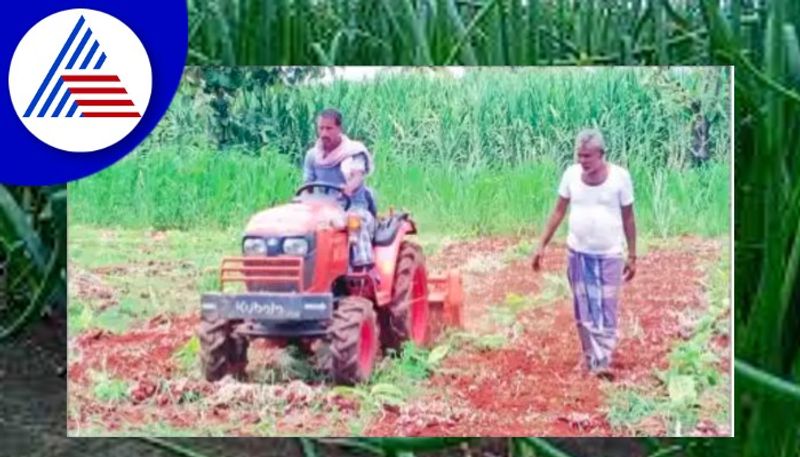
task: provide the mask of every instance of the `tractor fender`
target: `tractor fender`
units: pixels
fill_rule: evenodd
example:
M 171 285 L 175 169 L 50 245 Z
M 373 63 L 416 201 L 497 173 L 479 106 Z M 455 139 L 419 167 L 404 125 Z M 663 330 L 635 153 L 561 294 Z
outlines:
M 378 289 L 377 297 L 378 305 L 381 306 L 388 304 L 391 299 L 398 253 L 401 243 L 406 239 L 407 235 L 416 233 L 416 228 L 411 221 L 405 220 L 399 229 L 397 234 L 391 244 L 384 246 L 379 246 L 375 248 L 375 257 L 376 267 L 380 277 L 380 283 Z

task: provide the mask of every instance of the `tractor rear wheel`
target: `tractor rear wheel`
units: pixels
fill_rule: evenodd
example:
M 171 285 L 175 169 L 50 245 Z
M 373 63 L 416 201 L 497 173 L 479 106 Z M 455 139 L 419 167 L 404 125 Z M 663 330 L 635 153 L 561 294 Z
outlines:
M 335 311 L 329 334 L 328 356 L 329 360 L 323 363 L 329 364 L 329 371 L 335 383 L 352 385 L 367 381 L 371 375 L 377 358 L 379 347 L 379 330 L 373 304 L 370 300 L 360 297 L 346 297 L 339 300 L 338 306 Z
M 420 246 L 411 242 L 402 242 L 399 248 L 391 301 L 386 307 L 380 309 L 382 343 L 385 348 L 399 351 L 405 341 L 410 340 L 421 346 L 428 343 L 428 329 L 429 311 L 427 277 L 424 255 Z
M 236 380 L 244 380 L 247 363 L 247 353 L 249 345 L 247 338 L 232 333 L 232 322 L 221 318 L 211 319 L 204 318 L 199 328 L 198 335 L 201 349 L 200 353 L 202 370 L 206 380 L 212 382 L 222 379 L 226 374 L 231 374 Z

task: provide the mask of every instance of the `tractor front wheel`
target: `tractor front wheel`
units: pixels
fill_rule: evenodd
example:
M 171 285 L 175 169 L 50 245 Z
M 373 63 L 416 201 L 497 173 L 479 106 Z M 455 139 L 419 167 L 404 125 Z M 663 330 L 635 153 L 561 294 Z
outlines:
M 231 374 L 236 380 L 244 380 L 245 372 L 248 361 L 247 356 L 249 342 L 245 337 L 232 334 L 232 322 L 221 318 L 213 319 L 203 318 L 198 333 L 201 349 L 200 353 L 202 369 L 206 381 L 214 382 L 223 378 L 227 374 Z
M 429 335 L 428 329 L 429 311 L 427 277 L 425 262 L 421 247 L 414 243 L 404 241 L 399 248 L 392 293 L 392 300 L 388 306 L 380 309 L 383 343 L 384 348 L 399 351 L 405 341 L 410 340 L 418 346 L 427 344 Z
M 376 361 L 379 348 L 379 332 L 376 315 L 371 301 L 361 297 L 345 297 L 340 300 L 334 315 L 329 334 L 329 340 L 330 372 L 335 383 L 352 385 L 367 381 L 371 375 Z

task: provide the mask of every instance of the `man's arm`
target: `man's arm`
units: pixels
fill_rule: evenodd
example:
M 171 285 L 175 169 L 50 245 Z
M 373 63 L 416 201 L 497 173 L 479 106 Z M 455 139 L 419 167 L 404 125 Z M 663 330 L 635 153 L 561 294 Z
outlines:
M 633 186 L 632 180 L 630 174 L 625 170 L 623 176 L 623 183 L 620 194 L 620 203 L 624 233 L 626 238 L 628 250 L 628 257 L 623 272 L 623 276 L 626 282 L 634 277 L 636 269 L 636 233 L 635 220 L 633 206 L 634 201 Z
M 344 191 L 347 195 L 351 195 L 363 184 L 364 180 L 364 172 L 360 170 L 353 170 L 350 175 L 346 182 Z
M 351 195 L 363 184 L 366 170 L 366 159 L 362 154 L 345 159 L 342 164 L 342 170 L 345 176 L 346 180 L 344 191 L 347 195 Z
M 555 232 L 558 228 L 563 220 L 570 200 L 561 196 L 559 196 L 555 207 L 548 221 L 544 232 L 539 244 L 543 249 L 550 241 Z
M 532 266 L 535 271 L 539 270 L 541 266 L 541 261 L 544 254 L 544 250 L 547 245 L 563 220 L 570 201 L 569 199 L 562 196 L 559 196 L 555 207 L 548 221 L 538 246 L 533 256 L 532 262 Z
M 633 204 L 621 207 L 622 213 L 623 227 L 627 243 L 628 251 L 628 257 L 626 263 L 624 274 L 625 281 L 632 279 L 635 274 L 636 260 L 636 228 Z
M 316 181 L 316 177 L 313 164 L 314 159 L 313 154 L 310 152 L 308 152 L 304 161 L 303 172 L 303 183 L 305 184 Z

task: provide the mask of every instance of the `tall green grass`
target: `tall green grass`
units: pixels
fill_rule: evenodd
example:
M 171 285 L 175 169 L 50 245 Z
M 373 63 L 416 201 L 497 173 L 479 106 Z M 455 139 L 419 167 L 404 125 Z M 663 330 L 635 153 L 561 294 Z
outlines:
M 708 45 L 708 34 L 701 4 L 723 4 L 725 14 L 735 14 L 738 35 L 748 44 L 757 44 L 760 10 L 743 1 L 640 0 L 272 0 L 190 0 L 190 64 L 221 63 L 227 65 L 329 64 L 384 65 L 410 64 L 417 65 L 443 64 L 490 65 L 673 63 L 704 64 L 715 59 Z
M 380 208 L 410 209 L 425 232 L 471 234 L 527 232 L 540 229 L 553 205 L 561 172 L 573 159 L 573 138 L 582 127 L 597 126 L 606 133 L 610 160 L 629 167 L 635 182 L 639 228 L 653 237 L 685 234 L 720 235 L 729 231 L 729 119 L 725 73 L 715 69 L 653 70 L 613 69 L 536 71 L 492 69 L 470 71 L 462 80 L 414 74 L 389 75 L 367 83 L 341 82 L 328 86 L 275 87 L 236 93 L 225 123 L 240 136 L 241 143 L 219 152 L 214 146 L 216 118 L 190 89 L 181 94 L 151 140 L 118 165 L 70 185 L 71 220 L 80 223 L 171 228 L 242 226 L 254 211 L 288 200 L 301 181 L 300 162 L 313 137 L 315 115 L 323 106 L 338 106 L 344 111 L 347 132 L 367 143 L 376 157 L 377 171 L 368 181 L 376 191 Z M 712 161 L 699 169 L 688 165 L 691 117 L 686 105 L 701 98 L 713 123 Z
M 728 21 L 718 14 L 710 24 L 717 55 L 737 63 L 736 98 L 736 216 L 735 220 L 736 242 L 735 256 L 736 354 L 740 361 L 736 365 L 737 408 L 735 417 L 736 433 L 743 441 L 741 456 L 765 455 L 788 456 L 800 453 L 800 414 L 797 384 L 800 379 L 800 309 L 797 305 L 800 289 L 798 270 L 800 263 L 800 191 L 798 151 L 800 147 L 800 50 L 797 31 L 800 26 L 800 2 L 770 1 L 757 17 L 760 27 L 747 33 L 741 31 L 736 20 Z M 794 384 L 793 391 L 777 387 Z
M 187 71 L 186 82 L 165 119 L 140 150 L 147 150 L 165 144 L 211 146 L 239 146 L 253 155 L 266 148 L 289 156 L 298 162 L 314 139 L 315 117 L 321 109 L 332 105 L 343 111 L 346 131 L 381 153 L 409 160 L 428 159 L 465 168 L 516 164 L 549 156 L 561 161 L 571 161 L 576 131 L 589 125 L 602 129 L 615 160 L 641 160 L 653 167 L 679 167 L 686 164 L 690 144 L 691 102 L 699 101 L 711 121 L 712 153 L 719 161 L 729 158 L 729 74 L 720 68 L 656 68 L 642 69 L 597 67 L 589 69 L 493 68 L 470 68 L 462 78 L 455 78 L 446 73 L 407 68 L 400 75 L 389 73 L 398 69 L 385 69 L 370 85 L 338 80 L 330 85 L 308 84 L 292 87 L 256 86 L 247 90 L 230 89 L 223 95 L 209 95 L 193 82 L 194 68 Z M 256 72 L 255 67 L 243 71 Z
M 283 156 L 270 152 L 258 157 L 219 154 L 215 151 L 163 149 L 157 153 L 136 155 L 93 177 L 70 185 L 70 211 L 72 223 L 141 228 L 221 228 L 244 227 L 248 218 L 257 211 L 289 200 L 302 178 L 298 167 Z M 424 161 L 385 160 L 369 183 L 375 188 L 381 213 L 392 207 L 411 211 L 423 232 L 465 235 L 540 231 L 554 203 L 562 165 L 549 158 L 497 169 L 462 170 Z M 714 164 L 704 169 L 655 171 L 636 162 L 631 170 L 636 188 L 637 222 L 642 233 L 657 237 L 690 234 L 717 236 L 729 232 L 729 170 L 726 164 Z

